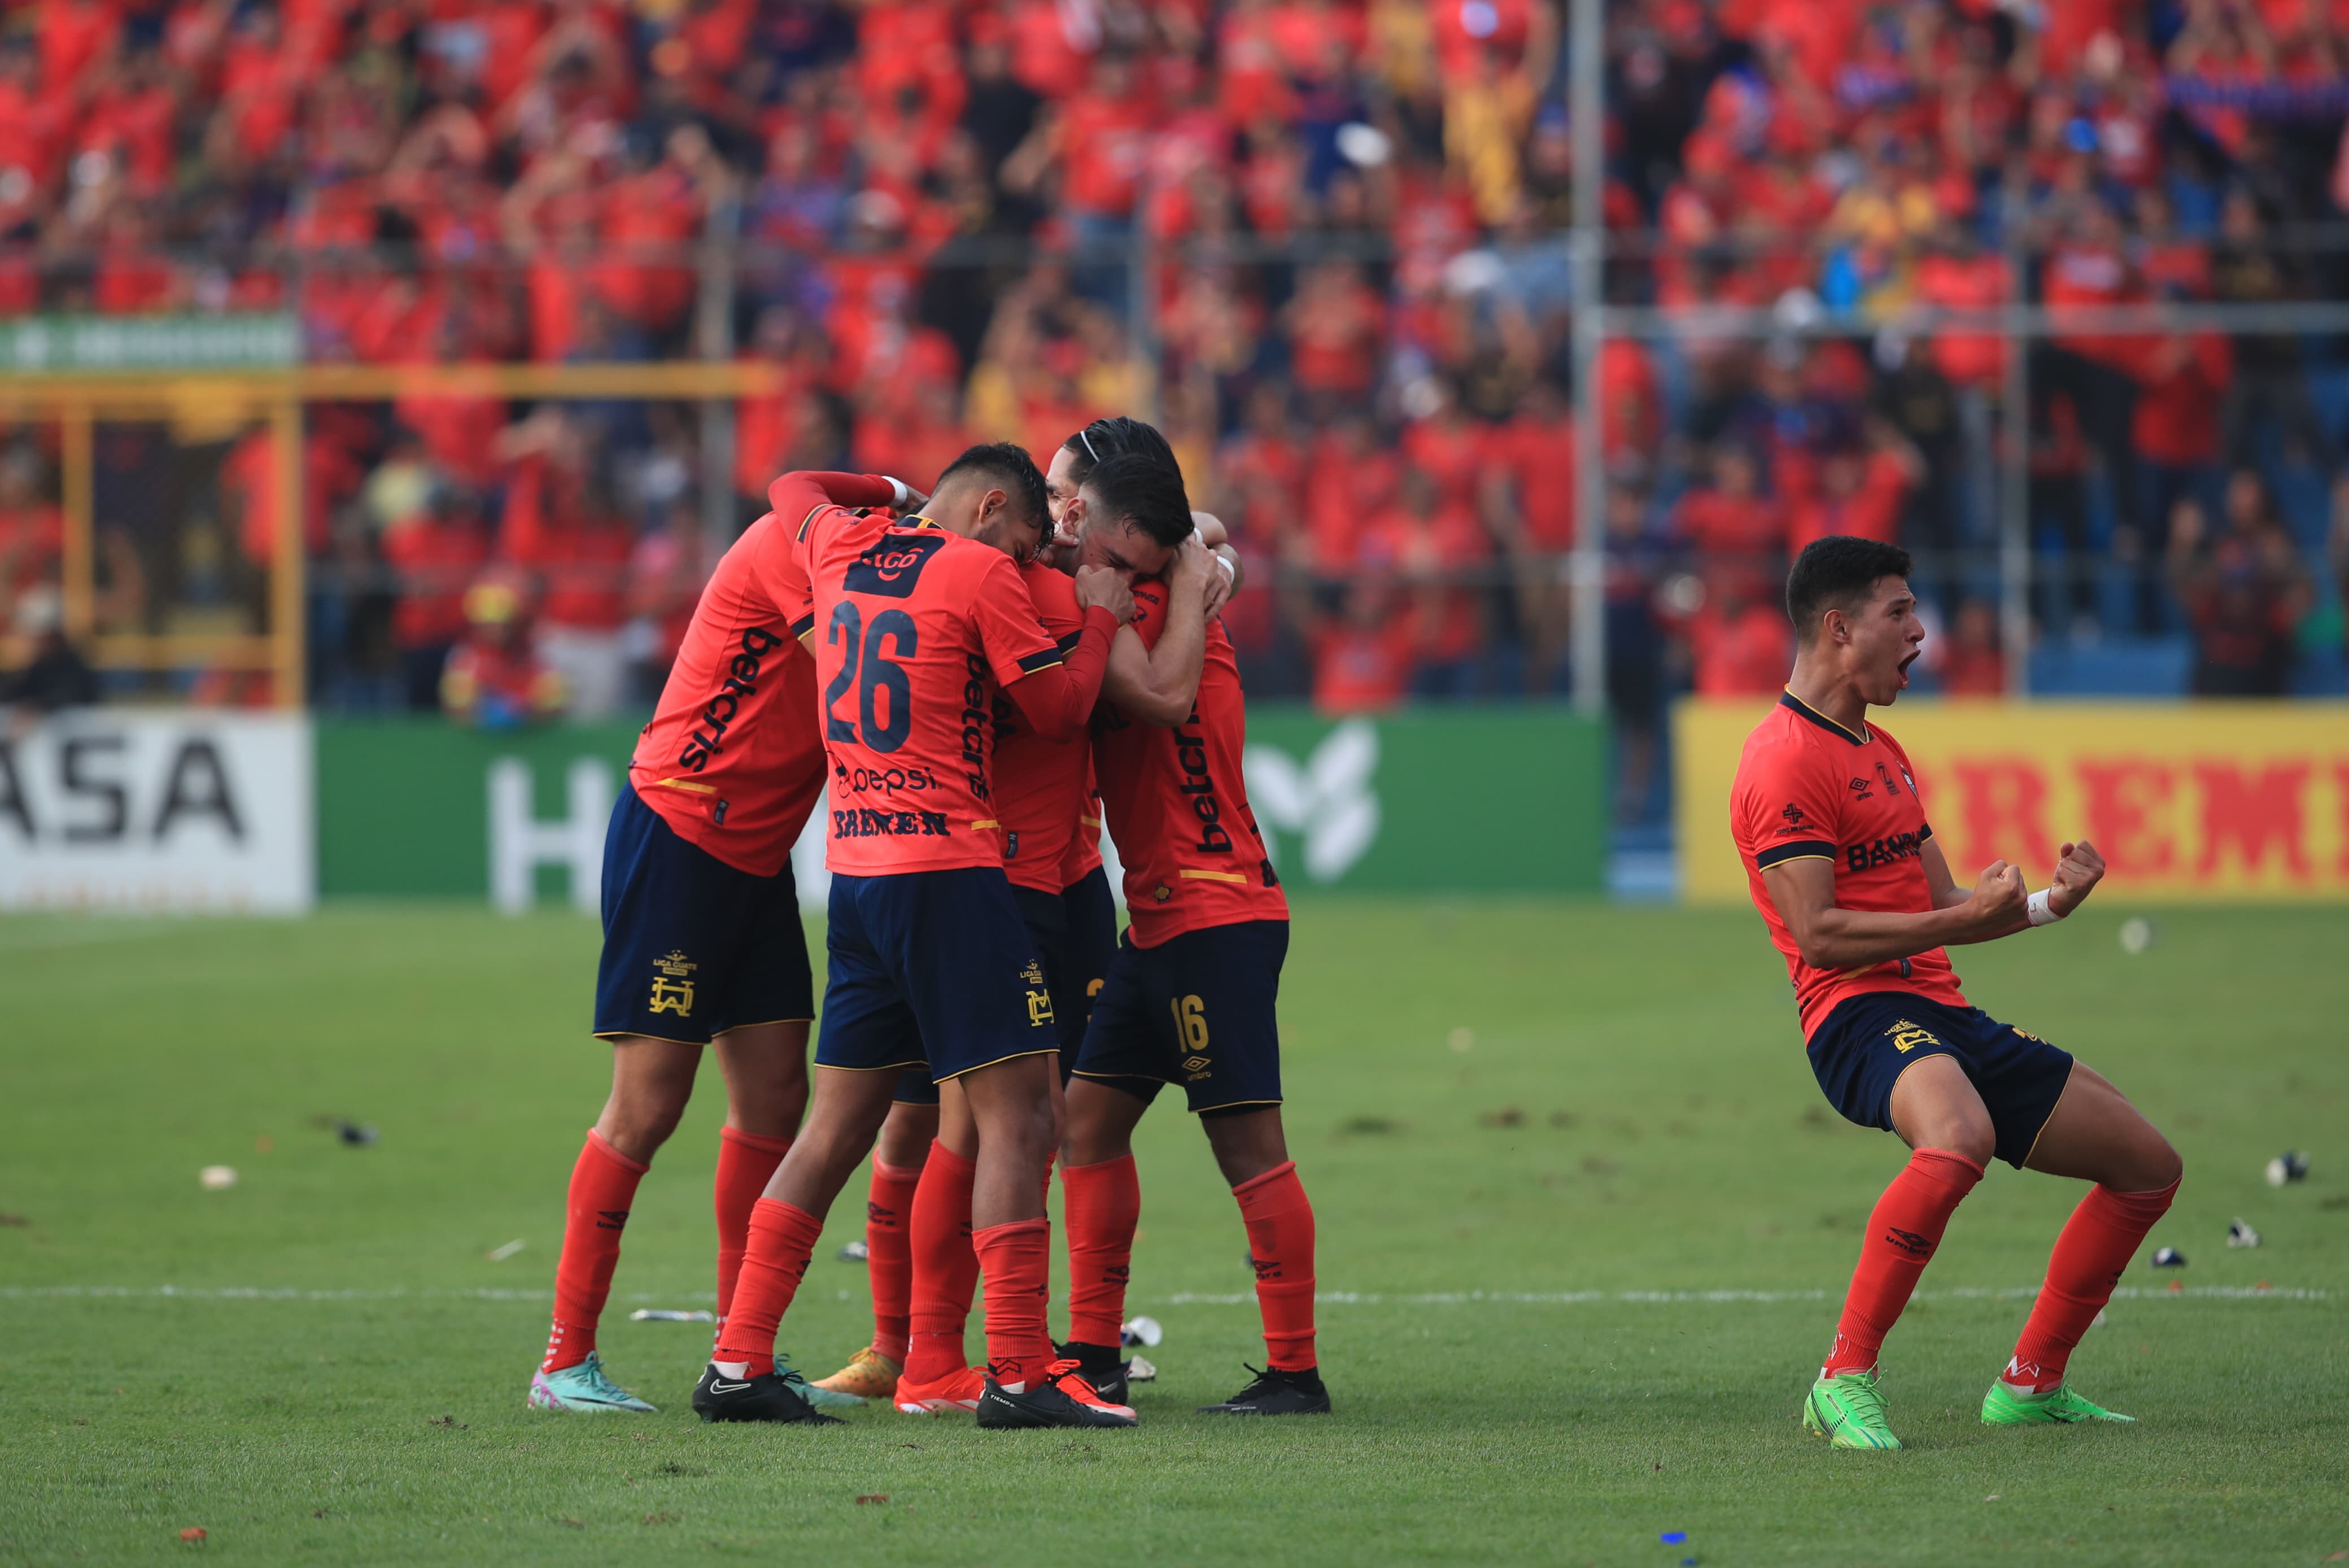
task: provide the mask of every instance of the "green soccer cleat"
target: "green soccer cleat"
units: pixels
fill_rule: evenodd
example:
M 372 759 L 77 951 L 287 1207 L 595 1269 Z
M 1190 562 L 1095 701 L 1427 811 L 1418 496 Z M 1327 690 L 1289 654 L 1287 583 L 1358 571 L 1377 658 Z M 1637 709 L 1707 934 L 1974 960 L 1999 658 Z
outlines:
M 1828 1438 L 1836 1449 L 1896 1450 L 1903 1446 L 1889 1427 L 1886 1410 L 1873 1370 L 1822 1377 L 1816 1382 L 1804 1405 L 1804 1427 Z
M 2135 1418 L 2106 1409 L 2072 1392 L 2067 1386 L 2060 1385 L 2044 1394 L 2034 1397 L 2015 1393 L 2002 1379 L 1992 1384 L 1982 1403 L 1980 1418 L 1987 1425 L 2014 1425 L 2100 1421 L 2133 1424 Z
M 553 1372 L 534 1371 L 528 1397 L 529 1408 L 551 1411 L 576 1413 L 605 1413 L 609 1412 L 657 1413 L 657 1408 L 614 1384 L 604 1372 L 598 1354 L 591 1351 L 583 1362 Z

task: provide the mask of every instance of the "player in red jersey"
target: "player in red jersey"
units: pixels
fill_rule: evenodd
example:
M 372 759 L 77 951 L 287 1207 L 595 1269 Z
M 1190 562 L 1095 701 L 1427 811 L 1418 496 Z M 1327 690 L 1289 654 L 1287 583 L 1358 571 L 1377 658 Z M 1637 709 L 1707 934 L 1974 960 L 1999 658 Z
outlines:
M 1908 756 L 1866 713 L 1896 701 L 1925 636 L 1909 585 L 1909 552 L 1871 540 L 1831 535 L 1805 547 L 1787 581 L 1787 608 L 1799 645 L 1785 696 L 1745 742 L 1731 798 L 1731 826 L 1756 905 L 1788 965 L 1812 1069 L 1830 1101 L 1851 1121 L 1897 1132 L 1914 1152 L 1873 1210 L 1833 1345 L 1805 1407 L 1805 1423 L 1842 1448 L 1898 1449 L 1876 1381 L 1878 1349 L 1938 1245 L 1951 1215 L 1994 1155 L 2015 1166 L 2095 1182 L 2057 1239 L 2042 1289 L 2008 1367 L 1983 1399 L 1981 1418 L 1991 1425 L 2125 1419 L 2073 1393 L 2064 1380 L 2068 1358 L 2153 1223 L 2170 1207 L 2183 1168 L 2172 1147 L 2106 1079 L 2039 1037 L 1997 1022 L 1966 1002 L 1945 947 L 1997 939 L 2065 918 L 2098 883 L 2105 865 L 2089 843 L 2064 843 L 2049 888 L 2028 895 L 2020 869 L 1994 861 L 1970 890 L 1959 888 L 1925 817 Z
M 792 554 L 795 533 L 809 518 L 846 508 L 902 502 L 908 494 L 897 481 L 868 476 L 796 472 L 773 481 L 771 513 L 753 523 L 722 558 L 700 598 L 608 827 L 602 887 L 604 934 L 594 1032 L 613 1042 L 613 1090 L 574 1168 L 551 1336 L 529 1397 L 534 1408 L 572 1411 L 652 1409 L 604 1376 L 595 1339 L 636 1184 L 684 1112 L 705 1046 L 714 1043 L 729 1093 L 714 1192 L 719 1231 L 718 1315 L 728 1311 L 754 1203 L 795 1133 L 807 1097 L 805 1049 L 813 994 L 789 853 L 823 788 L 824 756 L 814 716 L 814 665 L 789 625 L 804 593 Z
M 1129 926 L 1093 1009 L 1069 1091 L 1061 1178 L 1070 1241 L 1071 1341 L 1062 1347 L 1105 1398 L 1120 1398 L 1127 1372 L 1118 1354 L 1124 1293 L 1140 1202 L 1131 1134 L 1162 1086 L 1180 1083 L 1240 1208 L 1256 1271 L 1269 1362 L 1248 1387 L 1208 1412 L 1269 1415 L 1329 1411 L 1315 1350 L 1313 1213 L 1284 1144 L 1275 1005 L 1288 937 L 1288 905 L 1245 795 L 1245 701 L 1232 649 L 1218 622 L 1205 624 L 1204 662 L 1193 703 L 1178 715 L 1108 710 L 1097 723 L 1094 766 L 1111 833 L 1123 858 Z M 1134 628 L 1145 646 L 1179 633 L 1190 619 L 1158 585 L 1137 585 Z M 1079 547 L 1081 564 L 1098 562 L 1115 542 L 1089 521 Z
M 1042 1316 L 1048 1233 L 1040 1188 L 1056 1130 L 1050 1088 L 1057 1047 L 1044 977 L 1005 877 L 992 764 L 994 696 L 1006 693 L 1024 721 L 1047 736 L 1075 734 L 1094 705 L 1112 636 L 1133 605 L 1118 573 L 1081 571 L 1074 586 L 1083 630 L 1066 652 L 1039 624 L 1017 564 L 1042 549 L 1047 523 L 1041 474 L 1016 446 L 974 447 L 947 468 L 924 513 L 904 521 L 817 512 L 801 535 L 818 661 L 819 710 L 831 769 L 829 975 L 810 1119 L 752 1213 L 750 1245 L 722 1339 L 693 1397 L 705 1420 L 826 1421 L 776 1372 L 772 1346 L 831 1203 L 872 1144 L 905 1069 L 922 1067 L 937 1081 L 960 1078 L 978 1131 L 972 1241 L 985 1274 L 989 1373 L 977 1415 L 982 1426 L 1127 1426 L 1132 1411 L 1106 1405 L 1053 1354 Z

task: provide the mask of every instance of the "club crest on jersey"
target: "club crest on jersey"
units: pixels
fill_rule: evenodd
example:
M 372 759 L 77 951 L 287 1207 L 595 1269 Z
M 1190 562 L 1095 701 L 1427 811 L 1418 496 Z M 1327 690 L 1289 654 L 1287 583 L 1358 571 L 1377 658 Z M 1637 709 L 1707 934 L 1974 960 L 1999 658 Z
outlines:
M 680 1017 L 689 1016 L 695 995 L 695 984 L 689 976 L 698 967 L 679 950 L 673 949 L 670 954 L 655 961 L 654 966 L 656 973 L 651 985 L 647 1011 L 653 1015 L 669 1011 Z
M 1909 1020 L 1900 1019 L 1885 1031 L 1899 1053 L 1907 1054 L 1920 1046 L 1938 1046 L 1941 1044 L 1934 1034 Z
M 1049 992 L 1029 988 L 1025 994 L 1031 1027 L 1041 1027 L 1054 1023 L 1054 1014 Z
M 946 535 L 932 533 L 907 536 L 893 533 L 859 555 L 843 574 L 843 591 L 905 599 L 910 595 L 925 565 L 945 546 Z

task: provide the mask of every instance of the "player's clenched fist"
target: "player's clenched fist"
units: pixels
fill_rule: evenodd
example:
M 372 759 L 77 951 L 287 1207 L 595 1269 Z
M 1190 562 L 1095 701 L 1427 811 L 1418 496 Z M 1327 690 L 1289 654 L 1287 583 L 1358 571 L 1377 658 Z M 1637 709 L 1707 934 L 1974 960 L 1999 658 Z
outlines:
M 1122 625 L 1133 620 L 1135 607 L 1126 573 L 1112 568 L 1100 566 L 1081 566 L 1075 574 L 1074 590 L 1079 605 L 1085 608 L 1097 606 L 1108 609 Z
M 2001 859 L 1993 862 L 1982 872 L 1973 893 L 1973 902 L 1983 926 L 1993 929 L 2025 917 L 2027 894 L 2021 869 Z
M 2083 903 L 2106 872 L 2105 861 L 2090 842 L 2063 843 L 2051 885 L 2049 902 L 2051 909 L 2059 918 L 2069 914 Z

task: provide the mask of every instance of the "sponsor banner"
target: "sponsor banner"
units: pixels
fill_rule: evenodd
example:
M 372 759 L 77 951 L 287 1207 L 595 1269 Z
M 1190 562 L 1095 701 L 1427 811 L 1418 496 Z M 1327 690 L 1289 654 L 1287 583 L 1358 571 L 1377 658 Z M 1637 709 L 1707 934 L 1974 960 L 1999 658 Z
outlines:
M 0 737 L 0 908 L 285 913 L 307 910 L 315 894 L 310 726 L 306 716 L 97 709 L 50 719 L 14 737 Z
M 1499 710 L 1416 714 L 1337 723 L 1287 709 L 1252 712 L 1246 769 L 1252 804 L 1290 886 L 1391 891 L 1598 891 L 1602 884 L 1606 832 L 1603 727 L 1551 712 Z M 325 895 L 481 897 L 511 911 L 561 901 L 590 913 L 597 907 L 604 829 L 638 732 L 632 725 L 569 726 L 490 735 L 425 719 L 318 724 L 318 889 Z M 802 904 L 821 909 L 829 885 L 823 870 L 822 805 L 792 855 Z
M 2169 900 L 2349 900 L 2349 704 L 2259 702 L 2162 705 L 1903 701 L 1896 709 L 1874 711 L 1909 755 L 1930 823 L 1960 883 L 1968 885 L 1992 860 L 2016 861 L 2033 888 L 2044 886 L 2061 842 L 2083 837 L 2095 844 L 2110 869 L 2102 892 Z M 1748 882 L 1728 838 L 1728 797 L 1742 746 L 1769 706 L 1761 701 L 1683 703 L 1674 716 L 1679 851 L 1684 898 L 1696 903 L 1744 901 Z
M 39 316 L 0 323 L 0 368 L 21 372 L 140 369 L 239 369 L 286 367 L 295 364 L 302 346 L 298 324 L 291 313 L 162 315 L 147 317 Z

